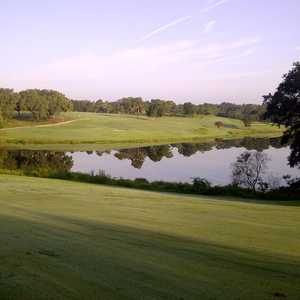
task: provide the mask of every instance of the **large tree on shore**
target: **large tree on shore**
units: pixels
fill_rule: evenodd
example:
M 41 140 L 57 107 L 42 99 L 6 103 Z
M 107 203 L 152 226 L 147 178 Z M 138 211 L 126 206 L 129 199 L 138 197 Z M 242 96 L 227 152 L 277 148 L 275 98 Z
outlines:
M 257 185 L 264 186 L 263 174 L 265 173 L 267 167 L 267 163 L 268 159 L 267 154 L 257 151 L 245 151 L 239 155 L 236 162 L 232 166 L 232 177 L 234 185 L 240 186 L 251 189 L 256 191 Z
M 283 76 L 283 81 L 279 85 L 275 93 L 264 96 L 266 107 L 266 118 L 275 124 L 285 126 L 286 130 L 284 133 L 282 141 L 283 143 L 290 142 L 291 152 L 289 159 L 289 163 L 292 167 L 296 166 L 300 166 L 300 62 L 296 62 L 288 73 Z

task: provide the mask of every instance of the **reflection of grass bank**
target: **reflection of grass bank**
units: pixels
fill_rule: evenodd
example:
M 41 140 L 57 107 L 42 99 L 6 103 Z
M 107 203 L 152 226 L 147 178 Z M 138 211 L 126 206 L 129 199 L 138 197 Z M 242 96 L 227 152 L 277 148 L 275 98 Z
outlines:
M 56 126 L 40 127 L 32 127 L 9 129 L 1 130 L 0 134 L 3 146 L 10 147 L 45 149 L 56 147 L 54 149 L 80 149 L 82 144 L 95 149 L 113 147 L 120 145 L 139 145 L 191 141 L 207 140 L 217 138 L 232 139 L 246 136 L 261 137 L 271 137 L 281 135 L 282 130 L 267 124 L 255 123 L 250 127 L 244 127 L 241 121 L 227 118 L 221 118 L 213 116 L 199 116 L 192 118 L 174 117 L 152 118 L 121 115 L 108 115 L 89 113 L 69 113 L 63 116 L 76 120 L 73 122 Z M 214 124 L 219 120 L 225 124 L 224 128 L 216 128 Z
M 4 242 L 0 250 L 1 260 L 1 280 L 0 299 L 139 299 L 275 299 L 278 294 L 296 300 L 300 292 L 298 281 L 300 274 L 300 242 L 298 235 L 300 229 L 299 206 L 282 206 L 275 203 L 266 204 L 224 200 L 205 197 L 180 196 L 45 179 L 9 176 L 0 176 L 1 209 L 0 222 L 1 236 Z

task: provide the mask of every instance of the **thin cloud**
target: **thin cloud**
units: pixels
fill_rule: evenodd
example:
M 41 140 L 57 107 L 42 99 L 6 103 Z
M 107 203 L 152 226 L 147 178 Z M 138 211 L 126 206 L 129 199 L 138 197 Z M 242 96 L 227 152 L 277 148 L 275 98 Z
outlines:
M 296 49 L 298 51 L 300 51 L 300 46 L 297 46 Z
M 241 64 L 248 61 L 248 57 L 252 54 L 260 41 L 259 37 L 246 37 L 225 42 L 213 43 L 196 40 L 183 40 L 160 45 L 143 46 L 127 49 L 123 49 L 101 54 L 94 52 L 81 53 L 72 57 L 67 56 L 63 59 L 55 60 L 44 66 L 39 66 L 33 70 L 26 70 L 18 74 L 18 82 L 13 83 L 16 79 L 14 75 L 2 79 L 8 85 L 16 85 L 22 82 L 22 89 L 34 87 L 38 84 L 42 88 L 64 89 L 67 94 L 77 93 L 78 97 L 84 98 L 84 91 L 88 90 L 95 97 L 99 92 L 105 98 L 112 98 L 117 99 L 126 94 L 138 94 L 151 97 L 156 92 L 162 97 L 171 90 L 177 98 L 185 95 L 186 91 L 199 88 L 199 78 L 204 80 L 218 76 L 220 70 L 218 65 L 223 64 L 231 73 L 233 64 Z M 182 81 L 190 82 L 190 87 L 182 86 Z M 146 73 L 150 80 L 144 81 Z M 214 90 L 213 83 L 210 88 Z M 161 82 L 165 82 L 162 88 Z M 118 84 L 118 90 L 114 87 Z
M 201 10 L 200 11 L 201 14 L 204 13 L 208 12 L 216 8 L 221 5 L 222 5 L 230 1 L 231 0 L 220 0 L 220 1 L 213 3 L 205 8 Z
M 189 16 L 186 16 L 177 19 L 171 22 L 160 27 L 155 30 L 152 31 L 140 39 L 140 41 L 144 41 L 159 33 L 164 31 L 170 28 L 179 24 L 187 21 L 193 17 Z
M 193 18 L 191 17 L 193 16 L 186 16 L 173 20 L 173 21 L 158 28 L 152 31 L 141 38 L 140 41 L 144 41 L 168 29 L 177 25 L 185 22 Z M 200 10 L 199 14 L 207 13 L 208 12 L 216 8 L 221 5 L 226 3 L 230 1 L 231 0 L 220 0 L 216 2 L 212 2 L 212 4 Z M 214 25 L 209 25 L 211 26 L 215 25 L 213 24 Z
M 209 33 L 213 28 L 215 26 L 216 22 L 217 21 L 213 20 L 205 24 L 203 32 L 205 33 Z

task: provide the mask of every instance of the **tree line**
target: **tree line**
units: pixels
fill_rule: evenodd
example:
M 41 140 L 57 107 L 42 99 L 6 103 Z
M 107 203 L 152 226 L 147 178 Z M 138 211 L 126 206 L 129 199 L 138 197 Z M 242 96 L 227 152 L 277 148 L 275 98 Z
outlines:
M 16 114 L 20 117 L 21 112 L 29 112 L 33 120 L 39 121 L 48 119 L 56 115 L 60 112 L 70 111 L 103 113 L 122 114 L 145 115 L 151 117 L 174 116 L 181 116 L 206 115 L 212 114 L 218 116 L 234 118 L 242 120 L 247 127 L 252 121 L 261 121 L 265 112 L 265 105 L 247 104 L 240 105 L 226 102 L 220 104 L 209 104 L 211 103 L 195 104 L 188 102 L 181 104 L 177 104 L 171 100 L 152 99 L 151 101 L 145 101 L 140 97 L 128 97 L 120 99 L 116 101 L 107 101 L 99 100 L 94 102 L 87 100 L 70 100 L 63 94 L 55 90 L 39 89 L 30 89 L 19 92 L 16 92 L 12 89 L 0 88 L 0 123 L 12 117 Z
M 186 102 L 183 104 L 177 104 L 173 101 L 169 100 L 153 99 L 150 101 L 145 101 L 141 98 L 128 97 L 112 102 L 100 100 L 94 102 L 87 100 L 72 100 L 74 111 L 85 112 L 108 113 L 118 113 L 142 115 L 146 115 L 150 117 L 175 116 L 209 115 L 210 114 L 224 117 L 228 117 L 243 120 L 243 121 L 247 127 L 252 121 L 262 121 L 265 113 L 265 106 L 257 104 L 244 104 L 240 105 L 226 102 L 219 104 L 212 104 L 208 103 L 198 104 L 194 104 L 190 102 Z
M 66 96 L 59 92 L 54 90 L 47 90 L 31 89 L 22 91 L 18 93 L 12 89 L 8 89 L 0 88 L 0 123 L 8 119 L 13 117 L 15 112 L 20 116 L 21 112 L 30 112 L 32 119 L 37 121 L 42 120 L 48 119 L 56 115 L 61 112 L 69 111 L 73 109 L 72 103 Z

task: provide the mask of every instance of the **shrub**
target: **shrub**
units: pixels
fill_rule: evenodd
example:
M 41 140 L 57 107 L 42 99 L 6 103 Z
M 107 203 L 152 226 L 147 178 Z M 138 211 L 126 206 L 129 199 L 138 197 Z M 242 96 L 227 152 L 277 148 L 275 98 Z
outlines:
M 224 123 L 220 121 L 218 121 L 213 124 L 218 128 L 223 128 L 224 127 Z

